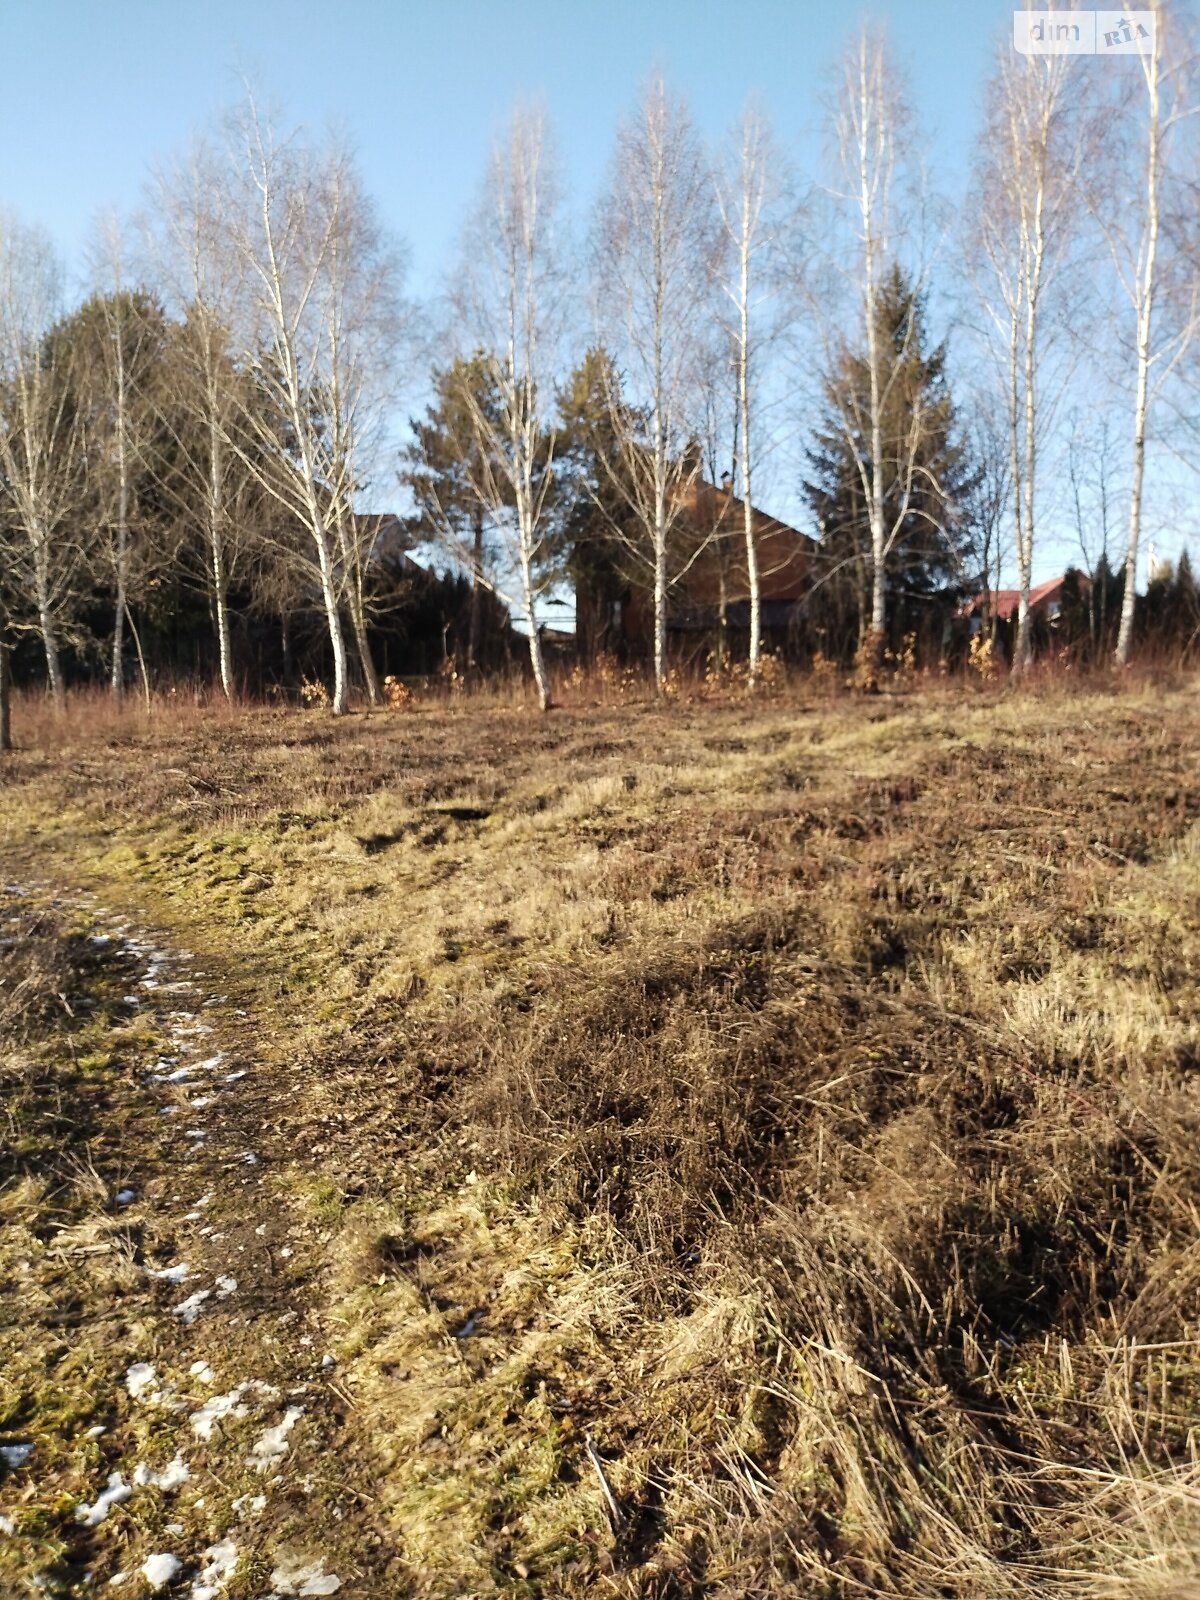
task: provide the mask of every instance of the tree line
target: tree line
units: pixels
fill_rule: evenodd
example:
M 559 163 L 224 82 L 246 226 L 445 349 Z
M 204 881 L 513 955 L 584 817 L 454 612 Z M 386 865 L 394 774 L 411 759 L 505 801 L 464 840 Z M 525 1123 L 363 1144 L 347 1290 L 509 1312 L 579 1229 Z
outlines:
M 760 484 L 784 485 L 804 507 L 815 543 L 804 610 L 810 643 L 878 659 L 915 599 L 975 595 L 990 596 L 1015 567 L 1014 671 L 1028 667 L 1037 633 L 1030 597 L 1036 552 L 1072 521 L 1104 618 L 1088 626 L 1122 664 L 1133 646 L 1138 565 L 1146 521 L 1182 482 L 1194 437 L 1200 291 L 1196 60 L 1184 10 L 1157 4 L 1147 50 L 1119 61 L 996 50 L 965 203 L 951 213 L 929 185 L 915 113 L 883 32 L 868 23 L 850 41 L 831 76 L 823 171 L 798 173 L 755 103 L 716 148 L 703 140 L 685 102 L 656 77 L 619 126 L 602 191 L 585 221 L 573 218 L 545 114 L 520 107 L 490 153 L 441 302 L 417 307 L 405 292 L 405 249 L 390 236 L 351 156 L 334 142 L 282 130 L 253 97 L 150 178 L 142 211 L 96 228 L 85 293 L 68 304 L 63 266 L 41 229 L 0 214 L 0 737 L 6 738 L 10 656 L 38 657 L 49 692 L 61 701 L 70 674 L 104 675 L 115 698 L 150 680 L 145 638 L 202 623 L 223 694 L 236 693 L 238 619 L 275 618 L 286 658 L 292 628 L 317 629 L 332 712 L 346 712 L 355 681 L 372 703 L 382 694 L 376 656 L 383 618 L 422 604 L 404 546 L 436 548 L 453 566 L 445 586 L 466 671 L 485 665 L 484 636 L 526 649 L 540 704 L 551 701 L 542 624 L 547 597 L 569 581 L 592 595 L 635 589 L 646 598 L 655 685 L 667 683 L 670 608 L 702 561 L 734 559 L 746 606 L 747 675 L 754 684 L 764 655 L 763 549 L 754 507 Z M 1181 562 L 1171 599 L 1143 607 L 1148 619 L 1186 612 L 1191 571 Z M 396 424 L 418 382 L 429 402 L 404 430 Z M 721 482 L 726 500 L 693 492 Z

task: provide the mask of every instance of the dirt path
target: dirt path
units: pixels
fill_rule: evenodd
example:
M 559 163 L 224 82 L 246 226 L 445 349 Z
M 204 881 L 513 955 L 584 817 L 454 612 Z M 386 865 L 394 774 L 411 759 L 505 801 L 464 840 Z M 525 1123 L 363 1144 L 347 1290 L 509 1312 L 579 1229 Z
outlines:
M 3 1318 L 27 1319 L 26 1343 L 46 1382 L 28 1381 L 0 1436 L 0 1543 L 9 1545 L 0 1574 L 17 1576 L 28 1594 L 172 1592 L 203 1600 L 225 1595 L 315 1596 L 361 1592 L 356 1552 L 381 1541 L 364 1528 L 363 1495 L 341 1477 L 338 1442 L 347 1408 L 309 1282 L 323 1241 L 288 1200 L 297 1177 L 284 1130 L 288 1086 L 262 1070 L 252 1020 L 195 959 L 83 902 L 51 902 L 54 915 L 70 914 L 87 954 L 88 981 L 74 1008 L 93 1012 L 114 1046 L 106 1066 L 91 1073 L 92 1126 L 72 1158 L 89 1176 L 89 1204 L 67 1211 L 66 1222 L 26 1216 L 29 1260 Z M 11 940 L 37 900 L 9 892 Z M 69 1390 L 73 1404 L 49 1404 Z

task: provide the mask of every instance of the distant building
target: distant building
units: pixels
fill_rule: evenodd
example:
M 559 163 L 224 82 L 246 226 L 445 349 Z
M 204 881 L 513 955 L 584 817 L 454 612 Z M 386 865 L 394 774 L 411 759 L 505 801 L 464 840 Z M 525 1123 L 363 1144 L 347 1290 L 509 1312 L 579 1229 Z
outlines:
M 980 631 L 986 613 L 1007 625 L 1015 622 L 1019 610 L 1021 591 L 1017 589 L 1001 589 L 978 594 L 964 604 L 959 614 L 969 621 L 971 635 Z M 1085 594 L 1090 581 L 1084 574 L 1071 571 L 1031 588 L 1029 598 L 1029 614 L 1040 616 L 1052 625 L 1061 614 L 1065 590 L 1076 584 Z
M 673 585 L 669 596 L 667 622 L 669 641 L 676 651 L 701 648 L 707 636 L 715 642 L 723 635 L 748 633 L 750 616 L 749 582 L 744 531 L 744 501 L 733 494 L 726 480 L 720 487 L 698 478 L 682 492 L 682 503 L 675 529 L 673 571 L 686 564 L 686 569 Z M 811 581 L 817 541 L 753 506 L 764 639 L 783 640 L 794 625 Z M 654 626 L 654 598 L 648 587 L 627 585 L 603 599 L 603 615 L 592 625 L 598 648 L 618 648 L 629 655 L 644 656 L 651 651 Z M 577 593 L 577 614 L 597 614 L 597 596 L 580 587 Z M 695 558 L 687 565 L 687 552 L 692 551 Z

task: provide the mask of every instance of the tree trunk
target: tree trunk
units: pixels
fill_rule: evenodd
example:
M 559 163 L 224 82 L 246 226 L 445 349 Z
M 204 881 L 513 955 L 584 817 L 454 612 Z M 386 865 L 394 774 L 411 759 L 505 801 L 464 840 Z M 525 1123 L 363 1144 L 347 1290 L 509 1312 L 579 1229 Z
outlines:
M 743 216 L 740 247 L 740 338 L 738 368 L 739 390 L 738 402 L 742 426 L 742 474 L 743 510 L 750 612 L 748 683 L 752 691 L 757 684 L 761 643 L 761 600 L 758 556 L 752 504 L 752 435 L 749 396 L 749 348 L 750 244 L 749 189 L 743 193 Z
M 116 570 L 116 598 L 114 614 L 111 672 L 111 692 L 118 701 L 122 698 L 124 686 L 123 671 L 124 627 L 127 604 L 126 556 L 124 534 L 119 525 Z
M 116 568 L 116 604 L 114 623 L 111 687 L 114 698 L 120 700 L 124 690 L 123 668 L 124 621 L 128 606 L 129 520 L 129 476 L 126 431 L 127 422 L 124 356 L 118 330 L 117 385 L 117 447 L 119 480 L 118 489 Z
M 527 544 L 523 539 L 521 559 L 522 589 L 526 624 L 529 629 L 530 660 L 538 696 L 539 706 L 544 713 L 550 709 L 552 703 L 549 681 L 545 666 L 543 649 L 535 612 L 533 579 Z
M 1133 632 L 1145 460 L 1145 438 L 1148 412 L 1155 273 L 1159 225 L 1159 144 L 1158 43 L 1148 75 L 1149 101 L 1149 128 L 1147 174 L 1147 211 L 1144 261 L 1140 278 L 1137 311 L 1137 382 L 1134 423 L 1134 452 L 1128 541 L 1124 566 L 1125 580 L 1115 658 L 1116 665 L 1124 667 L 1128 662 Z M 1159 17 L 1157 26 L 1162 27 L 1165 19 Z
M 1013 492 L 1023 495 L 1023 537 L 1017 551 L 1019 590 L 1017 633 L 1013 667 L 1018 674 L 1026 673 L 1032 661 L 1032 643 L 1029 598 L 1031 590 L 1036 476 L 1036 418 L 1034 341 L 1036 334 L 1035 313 L 1031 304 L 1025 342 L 1024 409 L 1024 464 L 1022 486 Z
M 61 709 L 65 703 L 65 690 L 55 624 L 48 596 L 48 580 L 45 574 L 39 571 L 36 575 L 38 616 L 46 663 L 49 687 L 56 706 Z
M 227 596 L 228 583 L 222 527 L 223 499 L 222 439 L 218 419 L 217 402 L 210 383 L 208 400 L 209 420 L 209 537 L 214 595 L 214 604 L 221 688 L 227 700 L 233 698 L 232 655 Z
M 12 751 L 11 722 L 11 678 L 6 609 L 0 600 L 0 752 Z
M 865 226 L 865 304 L 869 370 L 870 440 L 871 463 L 868 512 L 872 554 L 872 599 L 869 650 L 872 665 L 882 664 L 886 629 L 886 595 L 882 418 L 882 366 L 876 301 L 875 246 L 873 223 L 873 201 L 870 197 L 869 176 L 864 166 L 861 172 L 862 208 Z
M 667 602 L 666 539 L 665 530 L 660 524 L 656 530 L 654 580 L 654 651 L 653 658 L 656 693 L 660 696 L 665 694 L 667 671 Z
M 746 502 L 747 512 L 745 529 L 750 610 L 749 683 L 753 689 L 757 682 L 761 649 L 761 593 L 756 538 L 753 528 L 750 505 L 748 497 Z
M 132 618 L 132 614 L 127 611 L 127 616 L 131 634 L 134 640 L 143 690 L 143 696 L 147 714 L 151 709 L 151 692 L 147 668 L 138 632 Z
M 126 602 L 124 587 L 119 584 L 114 612 L 110 687 L 114 698 L 119 701 L 123 695 L 123 687 L 124 617 Z
M 226 699 L 233 699 L 232 659 L 231 636 L 227 595 L 227 580 L 224 567 L 223 548 L 218 534 L 212 545 L 215 616 L 221 686 Z
M 379 704 L 380 698 L 379 682 L 371 651 L 364 610 L 356 585 L 351 596 L 352 623 L 369 703 L 372 707 Z
M 476 505 L 473 512 L 473 538 L 472 587 L 470 605 L 467 656 L 467 669 L 473 673 L 477 670 L 480 646 L 483 555 L 483 510 L 481 505 Z
M 349 710 L 348 664 L 346 648 L 334 578 L 332 558 L 327 535 L 317 539 L 323 601 L 334 664 L 334 687 L 331 705 L 332 715 L 344 716 Z

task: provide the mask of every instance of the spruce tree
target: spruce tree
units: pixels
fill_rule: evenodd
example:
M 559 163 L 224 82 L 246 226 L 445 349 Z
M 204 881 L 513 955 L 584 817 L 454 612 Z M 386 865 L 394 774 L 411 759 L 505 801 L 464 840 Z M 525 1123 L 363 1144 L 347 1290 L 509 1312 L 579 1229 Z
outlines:
M 929 346 L 924 295 L 915 290 L 899 265 L 894 264 L 878 290 L 876 310 L 883 347 L 889 352 L 887 404 L 884 431 L 885 526 L 898 529 L 886 558 L 889 633 L 898 635 L 923 602 L 938 594 L 963 592 L 973 584 L 975 562 L 968 508 L 974 473 L 949 390 L 946 343 Z M 802 487 L 821 536 L 820 582 L 809 609 L 812 622 L 842 654 L 861 638 L 870 618 L 871 541 L 861 462 L 869 460 L 869 438 L 854 431 L 851 418 L 867 415 L 868 365 L 864 352 L 846 349 L 824 385 L 825 402 L 808 455 L 809 473 Z

